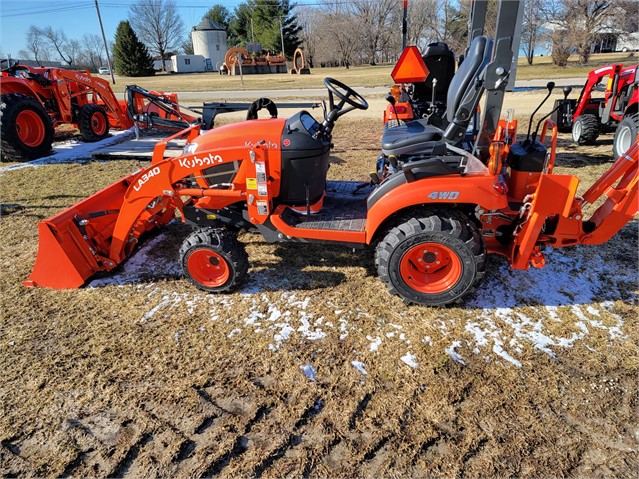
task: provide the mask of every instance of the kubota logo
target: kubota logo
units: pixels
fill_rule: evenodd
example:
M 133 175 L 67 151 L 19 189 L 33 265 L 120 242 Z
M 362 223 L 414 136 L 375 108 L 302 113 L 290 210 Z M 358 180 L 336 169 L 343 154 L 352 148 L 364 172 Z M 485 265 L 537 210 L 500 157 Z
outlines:
M 178 160 L 180 167 L 185 168 L 195 168 L 199 167 L 210 166 L 218 164 L 223 163 L 223 158 L 219 155 L 210 154 L 204 158 L 200 158 L 196 156 L 192 158 L 183 158 Z
M 79 80 L 85 82 L 91 82 L 90 78 L 81 74 L 77 73 L 76 72 L 75 77 Z

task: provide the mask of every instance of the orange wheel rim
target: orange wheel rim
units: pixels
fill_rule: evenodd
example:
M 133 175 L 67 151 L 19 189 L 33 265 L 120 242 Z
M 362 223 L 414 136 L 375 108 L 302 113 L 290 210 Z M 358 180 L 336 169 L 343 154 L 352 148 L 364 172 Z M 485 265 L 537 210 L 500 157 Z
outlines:
M 91 127 L 94 133 L 99 136 L 104 134 L 106 131 L 107 123 L 103 115 L 98 112 L 94 112 L 91 118 Z
M 227 262 L 221 255 L 210 249 L 198 249 L 189 256 L 187 262 L 187 268 L 192 278 L 200 284 L 207 287 L 218 287 L 224 285 L 228 280 L 230 276 L 230 269 Z
M 442 293 L 453 287 L 459 280 L 462 274 L 462 263 L 457 254 L 451 249 L 439 243 L 422 243 L 410 248 L 402 257 L 400 263 L 400 273 L 404 282 L 412 289 L 422 293 L 435 294 Z
M 16 128 L 17 134 L 22 143 L 29 147 L 38 147 L 44 141 L 45 135 L 45 128 L 42 120 L 36 112 L 31 110 L 23 110 L 18 115 L 16 119 Z

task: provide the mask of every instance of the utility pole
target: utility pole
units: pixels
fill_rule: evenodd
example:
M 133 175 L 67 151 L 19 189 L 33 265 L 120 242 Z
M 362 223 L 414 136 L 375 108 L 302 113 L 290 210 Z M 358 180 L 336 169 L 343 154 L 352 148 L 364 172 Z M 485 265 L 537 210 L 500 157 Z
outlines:
M 279 19 L 280 25 L 281 43 L 281 48 L 282 54 L 284 57 L 285 58 L 284 44 L 283 31 L 282 18 L 280 15 Z
M 111 74 L 112 82 L 115 86 L 115 80 L 109 52 L 108 46 L 105 34 L 98 3 L 98 0 L 95 0 L 95 4 L 100 25 L 102 35 L 104 43 L 107 59 L 109 70 Z
M 407 18 L 408 0 L 403 0 L 403 11 L 402 32 L 402 51 L 406 49 L 407 43 Z

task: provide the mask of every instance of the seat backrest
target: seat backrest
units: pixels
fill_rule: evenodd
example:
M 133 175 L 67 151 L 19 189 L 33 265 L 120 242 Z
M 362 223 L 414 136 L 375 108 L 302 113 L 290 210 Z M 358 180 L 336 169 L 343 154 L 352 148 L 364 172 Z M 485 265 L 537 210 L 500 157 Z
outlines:
M 466 58 L 462 62 L 452 80 L 448 89 L 447 106 L 447 120 L 452 123 L 456 113 L 460 106 L 464 97 L 469 89 L 475 89 L 475 82 L 481 75 L 485 67 L 491 60 L 493 41 L 489 38 L 485 36 L 477 36 L 472 42 L 468 50 Z M 471 114 L 467 121 L 470 123 Z M 481 95 L 477 99 L 478 104 Z M 477 105 L 473 107 L 476 109 Z
M 414 84 L 414 96 L 421 99 L 430 100 L 432 96 L 433 84 L 433 80 L 437 80 L 435 88 L 435 97 L 436 101 L 446 101 L 449 86 L 455 73 L 455 56 L 446 43 L 442 42 L 433 42 L 428 45 L 424 51 L 422 57 L 429 71 L 428 75 L 424 82 Z

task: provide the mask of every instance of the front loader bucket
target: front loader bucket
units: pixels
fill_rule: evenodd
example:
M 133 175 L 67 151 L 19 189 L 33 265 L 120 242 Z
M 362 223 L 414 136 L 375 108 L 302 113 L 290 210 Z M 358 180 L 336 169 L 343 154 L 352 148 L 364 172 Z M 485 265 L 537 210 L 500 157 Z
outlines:
M 86 199 L 54 216 L 39 223 L 38 227 L 39 237 L 38 253 L 34 268 L 28 280 L 24 281 L 25 286 L 38 286 L 59 289 L 81 287 L 89 277 L 99 271 L 108 271 L 118 265 L 108 257 L 109 249 L 115 224 L 129 186 L 131 177 L 126 177 Z

